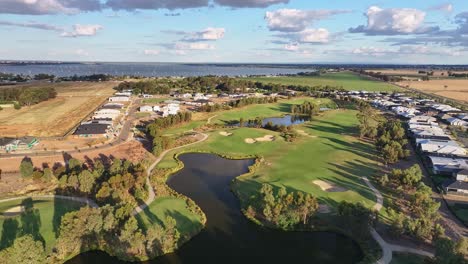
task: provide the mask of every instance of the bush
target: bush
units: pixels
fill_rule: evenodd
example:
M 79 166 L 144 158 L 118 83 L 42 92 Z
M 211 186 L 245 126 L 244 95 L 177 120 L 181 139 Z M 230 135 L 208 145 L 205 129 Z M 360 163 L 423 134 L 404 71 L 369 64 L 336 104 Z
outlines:
M 14 109 L 18 110 L 21 109 L 21 105 L 17 103 L 14 103 Z

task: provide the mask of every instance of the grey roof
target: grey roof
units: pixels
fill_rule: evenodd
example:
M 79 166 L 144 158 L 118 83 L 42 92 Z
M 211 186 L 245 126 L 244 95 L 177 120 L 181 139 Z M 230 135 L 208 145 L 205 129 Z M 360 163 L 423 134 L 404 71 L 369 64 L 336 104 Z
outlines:
M 447 188 L 461 190 L 468 190 L 468 182 L 453 180 L 447 182 L 443 185 Z
M 0 138 L 0 146 L 5 146 L 12 143 L 12 142 L 16 140 L 15 138 L 11 138 L 7 137 L 5 138 Z
M 109 125 L 105 124 L 99 124 L 91 123 L 93 124 L 88 124 L 80 125 L 76 130 L 74 134 L 75 135 L 91 135 L 106 134 L 109 127 Z

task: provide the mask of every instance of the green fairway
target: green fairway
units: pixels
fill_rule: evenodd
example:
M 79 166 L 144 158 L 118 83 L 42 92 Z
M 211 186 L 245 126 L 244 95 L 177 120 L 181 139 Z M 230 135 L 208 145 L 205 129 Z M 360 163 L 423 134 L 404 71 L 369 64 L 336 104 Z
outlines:
M 468 224 L 468 204 L 455 204 L 450 206 L 452 211 L 453 211 L 458 218 L 466 224 Z
M 240 177 L 235 187 L 239 190 L 240 198 L 245 200 L 258 190 L 261 183 L 268 183 L 278 186 L 284 186 L 292 190 L 298 190 L 310 193 L 317 197 L 323 203 L 335 208 L 338 202 L 344 201 L 361 202 L 370 207 L 375 204 L 375 196 L 362 179 L 363 176 L 371 177 L 378 169 L 373 146 L 358 139 L 356 111 L 352 110 L 332 110 L 316 118 L 312 122 L 297 126 L 296 129 L 303 130 L 303 134 L 296 142 L 290 143 L 286 142 L 278 133 L 262 129 L 245 128 L 223 129 L 213 131 L 205 142 L 184 149 L 184 151 L 200 151 L 216 153 L 231 157 L 262 156 L 264 160 L 254 174 Z M 299 103 L 304 99 L 273 105 L 257 105 L 249 107 L 243 111 L 231 111 L 220 116 L 218 120 L 233 119 L 245 114 L 245 118 L 252 117 L 251 108 L 257 109 L 255 113 L 276 115 L 282 111 L 286 112 L 287 105 L 281 108 L 281 104 Z M 163 160 L 157 166 L 161 168 L 169 168 L 177 165 L 173 158 L 174 154 L 182 150 L 176 150 L 167 154 Z M 312 183 L 317 180 L 324 181 L 339 188 L 340 192 L 328 192 L 321 189 L 317 184 Z M 245 138 L 258 138 L 267 135 L 272 135 L 276 137 L 274 142 L 258 142 L 251 144 L 245 143 Z M 218 132 L 225 131 L 233 134 L 230 136 L 223 136 Z
M 45 242 L 46 251 L 50 252 L 54 245 L 58 236 L 58 230 L 60 226 L 61 217 L 67 213 L 73 211 L 77 210 L 84 205 L 83 204 L 68 200 L 40 199 L 34 199 L 26 207 L 31 206 L 33 209 L 19 215 L 8 217 L 4 216 L 4 212 L 7 210 L 22 204 L 24 200 L 17 200 L 1 203 L 0 204 L 0 210 L 1 214 L 0 219 L 1 232 L 0 245 L 1 250 L 11 245 L 15 238 L 26 234 L 30 234 L 37 240 Z
M 336 108 L 336 104 L 332 100 L 325 98 L 316 99 L 308 97 L 310 98 L 298 98 L 290 100 L 283 100 L 273 104 L 257 104 L 244 107 L 239 109 L 235 109 L 230 111 L 225 111 L 220 113 L 212 119 L 212 123 L 218 123 L 222 124 L 228 121 L 238 120 L 242 117 L 246 120 L 250 119 L 254 119 L 257 117 L 272 117 L 284 115 L 290 113 L 291 106 L 294 104 L 301 104 L 307 101 L 314 102 L 318 104 L 322 107 L 332 108 Z
M 347 90 L 360 91 L 362 90 L 367 91 L 400 91 L 401 89 L 393 85 L 387 83 L 366 79 L 368 78 L 361 77 L 356 74 L 345 72 L 333 73 L 323 74 L 320 76 L 291 76 L 269 77 L 262 77 L 242 78 L 245 80 L 256 81 L 264 83 L 280 84 L 285 85 L 315 86 L 326 86 L 341 87 Z
M 426 258 L 422 256 L 412 254 L 398 253 L 394 253 L 393 255 L 392 262 L 391 260 L 390 264 L 421 264 L 425 263 Z
M 145 230 L 153 224 L 160 224 L 164 226 L 167 215 L 175 219 L 177 223 L 177 227 L 180 233 L 183 235 L 193 234 L 202 228 L 202 224 L 200 216 L 191 212 L 187 209 L 185 200 L 179 198 L 169 197 L 163 197 L 157 199 L 147 208 L 137 216 L 137 219 L 141 228 Z

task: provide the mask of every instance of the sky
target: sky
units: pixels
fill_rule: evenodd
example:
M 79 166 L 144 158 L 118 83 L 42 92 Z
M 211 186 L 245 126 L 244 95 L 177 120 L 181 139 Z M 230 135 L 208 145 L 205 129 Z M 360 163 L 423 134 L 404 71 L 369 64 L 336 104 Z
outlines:
M 468 1 L 404 0 L 0 0 L 0 60 L 106 61 L 135 62 L 220 62 L 233 63 L 237 62 L 260 63 L 349 63 L 468 64 Z

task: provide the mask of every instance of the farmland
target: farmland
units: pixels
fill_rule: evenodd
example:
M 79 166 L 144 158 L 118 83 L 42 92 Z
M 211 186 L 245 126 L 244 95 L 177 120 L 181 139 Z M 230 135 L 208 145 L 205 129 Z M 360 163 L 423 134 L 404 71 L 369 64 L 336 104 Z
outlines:
M 399 85 L 406 87 L 412 88 L 440 96 L 458 100 L 464 102 L 468 102 L 468 79 L 431 79 L 428 81 L 407 81 L 396 83 Z
M 346 90 L 365 91 L 397 91 L 401 89 L 391 84 L 372 80 L 347 72 L 343 72 L 339 73 L 329 73 L 318 76 L 298 76 L 276 77 L 260 77 L 244 78 L 245 80 L 256 81 L 264 83 L 280 84 L 285 85 L 315 86 L 326 86 L 341 87 Z
M 34 87 L 54 87 L 57 92 L 57 97 L 53 99 L 28 107 L 24 107 L 19 110 L 11 108 L 4 108 L 0 113 L 0 135 L 14 137 L 19 136 L 39 136 L 43 137 L 50 136 L 62 136 L 66 133 L 90 113 L 109 96 L 113 94 L 116 83 L 112 82 L 99 83 L 79 82 L 71 83 L 57 83 L 59 84 L 43 83 L 34 85 Z

